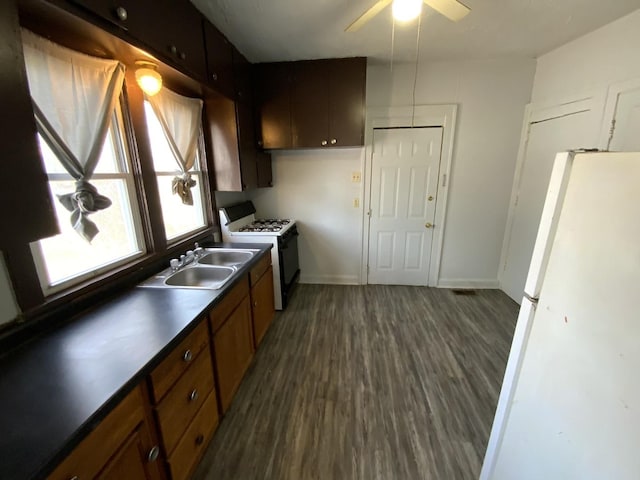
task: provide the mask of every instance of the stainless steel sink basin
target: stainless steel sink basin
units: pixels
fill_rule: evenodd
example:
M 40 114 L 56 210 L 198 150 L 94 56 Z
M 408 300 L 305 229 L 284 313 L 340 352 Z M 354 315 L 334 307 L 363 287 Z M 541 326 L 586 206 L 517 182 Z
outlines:
M 236 270 L 232 268 L 223 266 L 193 266 L 178 271 L 167 277 L 164 283 L 169 286 L 180 287 L 202 288 L 207 289 L 219 289 L 228 281 Z
M 168 268 L 139 284 L 140 287 L 165 288 L 204 289 L 215 290 L 222 288 L 244 264 L 250 260 L 260 250 L 256 249 L 210 248 L 205 248 L 198 259 L 176 271 Z
M 216 265 L 229 266 L 243 264 L 250 260 L 253 257 L 254 253 L 250 251 L 239 251 L 216 249 L 211 249 L 211 253 L 207 253 L 198 260 L 198 264 L 209 265 Z

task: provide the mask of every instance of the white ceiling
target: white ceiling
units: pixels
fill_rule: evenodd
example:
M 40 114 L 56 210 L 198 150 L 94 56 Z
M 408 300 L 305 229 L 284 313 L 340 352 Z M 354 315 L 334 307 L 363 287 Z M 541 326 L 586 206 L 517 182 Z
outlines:
M 369 0 L 192 0 L 193 4 L 219 28 L 251 62 L 260 62 L 357 56 L 367 56 L 373 61 L 388 62 L 391 57 L 392 33 L 391 11 L 389 7 L 356 33 L 345 33 L 344 29 L 376 1 Z M 640 0 L 462 0 L 471 9 L 471 13 L 458 23 L 451 22 L 426 6 L 423 11 L 420 39 L 420 60 L 449 60 L 490 58 L 510 56 L 534 58 L 633 11 L 640 8 Z M 414 61 L 416 55 L 417 21 L 407 25 L 395 24 L 394 61 Z

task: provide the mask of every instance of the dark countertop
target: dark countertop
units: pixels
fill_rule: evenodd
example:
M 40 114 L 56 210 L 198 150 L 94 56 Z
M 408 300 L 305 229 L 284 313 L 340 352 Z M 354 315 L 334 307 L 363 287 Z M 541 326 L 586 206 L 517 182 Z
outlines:
M 200 319 L 237 283 L 235 278 L 219 290 L 133 288 L 53 331 L 38 338 L 0 358 L 0 479 L 16 480 L 42 477 L 49 473 L 176 345 L 196 327 Z M 260 253 L 236 272 L 237 280 L 246 274 L 262 254 L 271 248 L 271 244 L 234 244 L 215 244 L 221 247 L 262 249 Z

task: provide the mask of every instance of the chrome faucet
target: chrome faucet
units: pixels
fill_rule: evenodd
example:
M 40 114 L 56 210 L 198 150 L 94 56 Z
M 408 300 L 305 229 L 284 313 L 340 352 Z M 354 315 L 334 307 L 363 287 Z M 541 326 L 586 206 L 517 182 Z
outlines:
M 189 250 L 178 258 L 171 259 L 170 262 L 171 271 L 175 272 L 189 264 L 197 260 L 202 254 L 203 250 L 196 241 L 194 250 Z

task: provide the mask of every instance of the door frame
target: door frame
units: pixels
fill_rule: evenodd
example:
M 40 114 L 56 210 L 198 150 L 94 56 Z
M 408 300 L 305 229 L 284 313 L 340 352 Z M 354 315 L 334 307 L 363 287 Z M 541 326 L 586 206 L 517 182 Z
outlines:
M 560 101 L 536 104 L 530 103 L 526 105 L 521 133 L 507 218 L 504 234 L 498 273 L 498 282 L 501 289 L 509 250 L 517 202 L 521 185 L 525 159 L 531 128 L 533 124 L 584 112 L 593 112 L 592 119 L 593 123 L 592 127 L 595 132 L 592 145 L 582 147 L 589 148 L 602 148 L 598 135 L 600 131 L 605 105 L 605 95 L 602 89 L 584 94 L 567 98 Z
M 613 133 L 615 129 L 615 125 L 613 122 L 616 116 L 618 106 L 619 96 L 624 93 L 630 91 L 640 89 L 640 78 L 635 78 L 616 83 L 609 86 L 607 94 L 606 104 L 604 112 L 600 135 L 600 142 L 599 149 L 608 151 L 613 137 Z
M 449 188 L 451 175 L 451 171 L 457 111 L 457 105 L 453 104 L 446 105 L 427 105 L 400 107 L 368 107 L 367 112 L 365 134 L 365 150 L 363 184 L 363 193 L 362 250 L 360 284 L 368 284 L 368 265 L 370 228 L 371 188 L 373 153 L 373 142 L 374 130 L 386 128 L 439 127 L 443 129 L 436 208 L 434 222 L 435 226 L 431 249 L 430 265 L 427 282 L 427 286 L 438 286 Z

